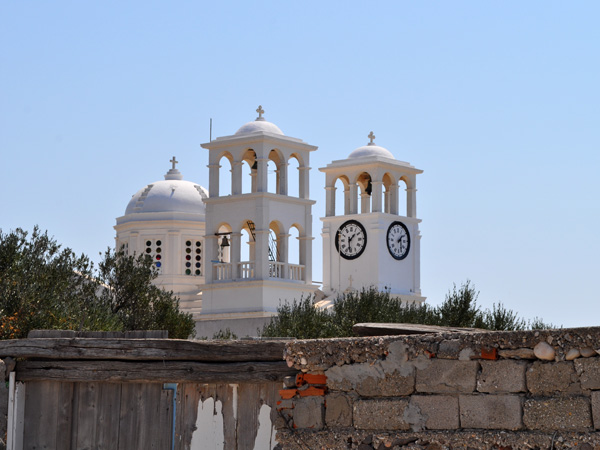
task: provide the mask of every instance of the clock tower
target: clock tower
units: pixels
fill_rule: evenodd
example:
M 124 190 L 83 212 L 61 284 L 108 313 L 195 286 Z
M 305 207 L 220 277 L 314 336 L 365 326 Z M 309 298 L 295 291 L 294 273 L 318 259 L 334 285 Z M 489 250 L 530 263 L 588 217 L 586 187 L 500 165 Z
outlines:
M 409 303 L 425 301 L 420 288 L 420 241 L 419 222 L 416 212 L 416 175 L 423 172 L 406 162 L 396 160 L 392 153 L 374 143 L 375 135 L 371 131 L 368 144 L 353 151 L 347 159 L 337 160 L 320 169 L 326 176 L 326 217 L 322 218 L 323 254 L 323 290 L 328 297 L 372 286 L 381 291 L 389 291 L 391 295 Z M 336 182 L 343 185 L 343 208 L 338 204 L 338 211 L 343 210 L 343 214 L 336 215 Z M 400 186 L 405 187 L 406 201 L 401 198 Z

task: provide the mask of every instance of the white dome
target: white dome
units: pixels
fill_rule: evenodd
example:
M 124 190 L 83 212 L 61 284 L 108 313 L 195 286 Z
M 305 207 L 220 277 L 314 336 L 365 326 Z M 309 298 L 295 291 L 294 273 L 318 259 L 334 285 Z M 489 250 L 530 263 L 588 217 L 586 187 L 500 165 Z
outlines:
M 140 213 L 151 213 L 172 212 L 194 214 L 205 214 L 205 206 L 202 200 L 204 198 L 208 198 L 208 191 L 203 187 L 192 182 L 183 180 L 181 175 L 177 169 L 172 169 L 165 175 L 165 179 L 149 184 L 138 191 L 131 199 L 125 211 L 125 215 Z
M 355 149 L 347 158 L 355 158 L 372 157 L 377 156 L 395 159 L 392 153 L 386 149 L 382 147 L 373 144 L 369 144 Z
M 264 120 L 256 120 L 245 124 L 236 131 L 235 135 L 248 134 L 261 131 L 270 133 L 274 134 L 283 135 L 283 133 L 276 124 Z

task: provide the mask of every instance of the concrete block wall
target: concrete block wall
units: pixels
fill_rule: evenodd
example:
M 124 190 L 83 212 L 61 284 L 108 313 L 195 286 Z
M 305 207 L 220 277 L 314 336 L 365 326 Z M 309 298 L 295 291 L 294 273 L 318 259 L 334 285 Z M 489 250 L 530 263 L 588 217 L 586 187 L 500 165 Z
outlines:
M 290 342 L 286 348 L 286 361 L 299 370 L 299 383 L 290 383 L 279 392 L 286 400 L 277 405 L 280 416 L 278 439 L 282 448 L 301 448 L 311 442 L 320 448 L 402 448 L 403 444 L 415 448 L 429 448 L 433 441 L 445 448 L 465 446 L 473 448 L 569 448 L 577 445 L 581 448 L 600 448 L 600 354 L 593 349 L 600 348 L 600 328 L 529 332 L 501 332 L 345 339 Z M 308 382 L 307 374 L 325 375 L 316 384 Z M 473 437 L 480 439 L 473 444 Z

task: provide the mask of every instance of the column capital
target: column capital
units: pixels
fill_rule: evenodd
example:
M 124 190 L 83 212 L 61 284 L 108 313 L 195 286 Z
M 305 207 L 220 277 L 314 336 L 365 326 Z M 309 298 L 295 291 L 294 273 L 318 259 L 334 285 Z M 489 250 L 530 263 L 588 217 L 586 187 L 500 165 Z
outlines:
M 220 168 L 223 167 L 219 164 L 209 164 L 205 167 L 210 168 Z

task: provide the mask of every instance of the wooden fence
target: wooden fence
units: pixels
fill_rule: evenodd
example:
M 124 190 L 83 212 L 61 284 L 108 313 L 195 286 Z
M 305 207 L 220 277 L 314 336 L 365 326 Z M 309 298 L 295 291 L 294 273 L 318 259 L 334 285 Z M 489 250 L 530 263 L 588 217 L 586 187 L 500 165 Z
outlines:
M 9 407 L 8 449 L 12 450 L 47 449 L 108 449 L 112 450 L 159 449 L 199 450 L 204 449 L 265 449 L 274 447 L 275 402 L 284 377 L 295 373 L 283 360 L 284 341 L 188 341 L 148 338 L 41 337 L 0 342 L 0 359 L 18 359 L 12 378 Z

